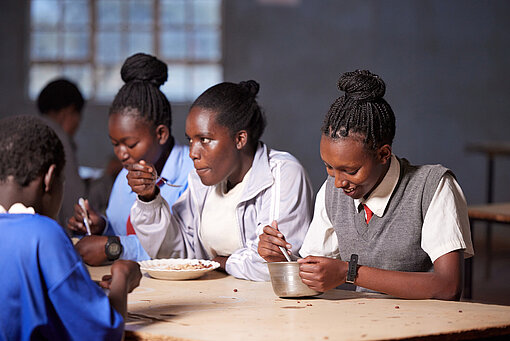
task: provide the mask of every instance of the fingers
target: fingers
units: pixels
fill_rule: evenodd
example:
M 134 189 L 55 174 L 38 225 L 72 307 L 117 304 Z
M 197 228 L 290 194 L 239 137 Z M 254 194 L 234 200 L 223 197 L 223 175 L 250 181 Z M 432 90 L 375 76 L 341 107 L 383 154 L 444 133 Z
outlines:
M 154 176 L 155 174 L 155 169 L 152 165 L 147 163 L 143 160 L 141 160 L 137 163 L 135 163 L 127 165 L 126 168 L 129 172 L 138 172 L 143 173 L 150 174 Z
M 156 190 L 156 186 L 157 174 L 155 168 L 151 164 L 147 164 L 145 161 L 141 160 L 140 162 L 133 164 L 127 166 L 128 172 L 126 177 L 129 185 L 135 193 L 137 193 L 139 196 L 151 198 L 155 195 Z
M 260 256 L 264 259 L 269 262 L 276 262 L 285 261 L 286 259 L 282 253 L 279 248 L 273 248 L 275 247 L 271 244 L 262 243 L 262 244 L 259 243 L 258 251 Z
M 112 280 L 112 276 L 110 275 L 104 275 L 101 281 L 98 282 L 99 286 L 105 289 L 110 289 L 111 282 Z
M 320 271 L 321 269 L 320 265 L 317 263 L 312 262 L 308 263 L 306 263 L 300 262 L 300 259 L 298 259 L 298 263 L 300 264 L 299 269 L 300 269 L 300 273 L 307 274 L 314 274 Z
M 85 234 L 86 232 L 86 228 L 83 222 L 84 216 L 83 210 L 82 209 L 79 204 L 75 204 L 74 209 L 74 216 L 69 219 L 68 222 L 68 228 L 73 231 L 79 234 Z
M 292 245 L 291 244 L 286 242 L 282 237 L 278 237 L 277 235 L 264 233 L 264 234 L 260 235 L 260 242 L 275 245 L 276 247 L 280 246 L 285 248 L 287 249 L 291 249 Z M 267 226 L 264 229 L 269 228 L 271 227 Z

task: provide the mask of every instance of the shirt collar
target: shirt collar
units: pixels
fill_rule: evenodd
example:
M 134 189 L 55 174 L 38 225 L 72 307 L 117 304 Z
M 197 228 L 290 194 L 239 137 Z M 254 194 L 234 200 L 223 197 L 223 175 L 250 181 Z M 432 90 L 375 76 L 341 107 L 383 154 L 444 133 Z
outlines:
M 396 156 L 392 154 L 390 164 L 388 171 L 385 176 L 381 182 L 374 190 L 366 200 L 362 199 L 354 199 L 354 204 L 357 210 L 361 204 L 365 204 L 373 213 L 379 217 L 382 217 L 391 196 L 398 182 L 400 174 L 400 164 Z
M 15 203 L 10 207 L 8 211 L 1 205 L 0 206 L 0 213 L 19 214 L 35 214 L 35 212 L 34 208 L 30 207 L 26 207 L 21 203 Z

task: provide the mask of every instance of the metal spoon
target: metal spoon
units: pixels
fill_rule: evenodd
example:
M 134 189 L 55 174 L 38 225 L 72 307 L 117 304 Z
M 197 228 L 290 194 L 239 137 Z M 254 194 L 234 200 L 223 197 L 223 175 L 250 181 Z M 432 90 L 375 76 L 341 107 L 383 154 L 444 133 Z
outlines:
M 157 183 L 160 181 L 161 181 L 166 185 L 173 187 L 181 187 L 183 186 L 179 185 L 172 184 L 166 179 L 160 176 L 158 176 L 156 180 L 156 184 Z
M 292 261 L 286 250 L 287 249 L 285 249 L 281 246 L 279 246 L 280 249 L 283 254 L 288 262 L 291 262 Z

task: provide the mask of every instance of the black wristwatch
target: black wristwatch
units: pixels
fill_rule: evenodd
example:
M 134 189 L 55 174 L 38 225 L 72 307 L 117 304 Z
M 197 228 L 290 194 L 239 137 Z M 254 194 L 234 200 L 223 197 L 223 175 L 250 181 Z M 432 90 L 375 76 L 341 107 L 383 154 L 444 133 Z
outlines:
M 346 283 L 349 283 L 354 284 L 355 280 L 357 276 L 358 264 L 358 255 L 356 254 L 352 254 L 349 263 L 349 268 L 347 274 Z
M 121 255 L 123 251 L 123 247 L 118 236 L 108 236 L 108 238 L 107 242 L 105 246 L 105 253 L 109 261 L 113 261 L 118 259 Z

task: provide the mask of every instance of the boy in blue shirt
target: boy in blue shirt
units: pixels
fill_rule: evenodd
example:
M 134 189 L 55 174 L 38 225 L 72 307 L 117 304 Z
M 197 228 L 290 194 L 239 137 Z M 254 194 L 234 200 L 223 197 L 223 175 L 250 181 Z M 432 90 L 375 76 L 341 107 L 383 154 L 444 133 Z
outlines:
M 67 339 L 118 340 L 122 338 L 127 307 L 127 293 L 138 286 L 141 276 L 138 264 L 130 261 L 116 261 L 111 268 L 111 275 L 104 277 L 99 285 L 110 290 L 108 297 L 91 279 L 84 265 L 64 231 L 53 219 L 57 216 L 62 200 L 65 158 L 63 147 L 55 132 L 34 116 L 8 117 L 0 121 L 0 228 L 2 235 L 0 242 L 0 267 L 2 274 L 0 285 L 0 299 L 2 306 L 0 313 L 0 340 L 17 340 L 42 339 L 63 340 Z

